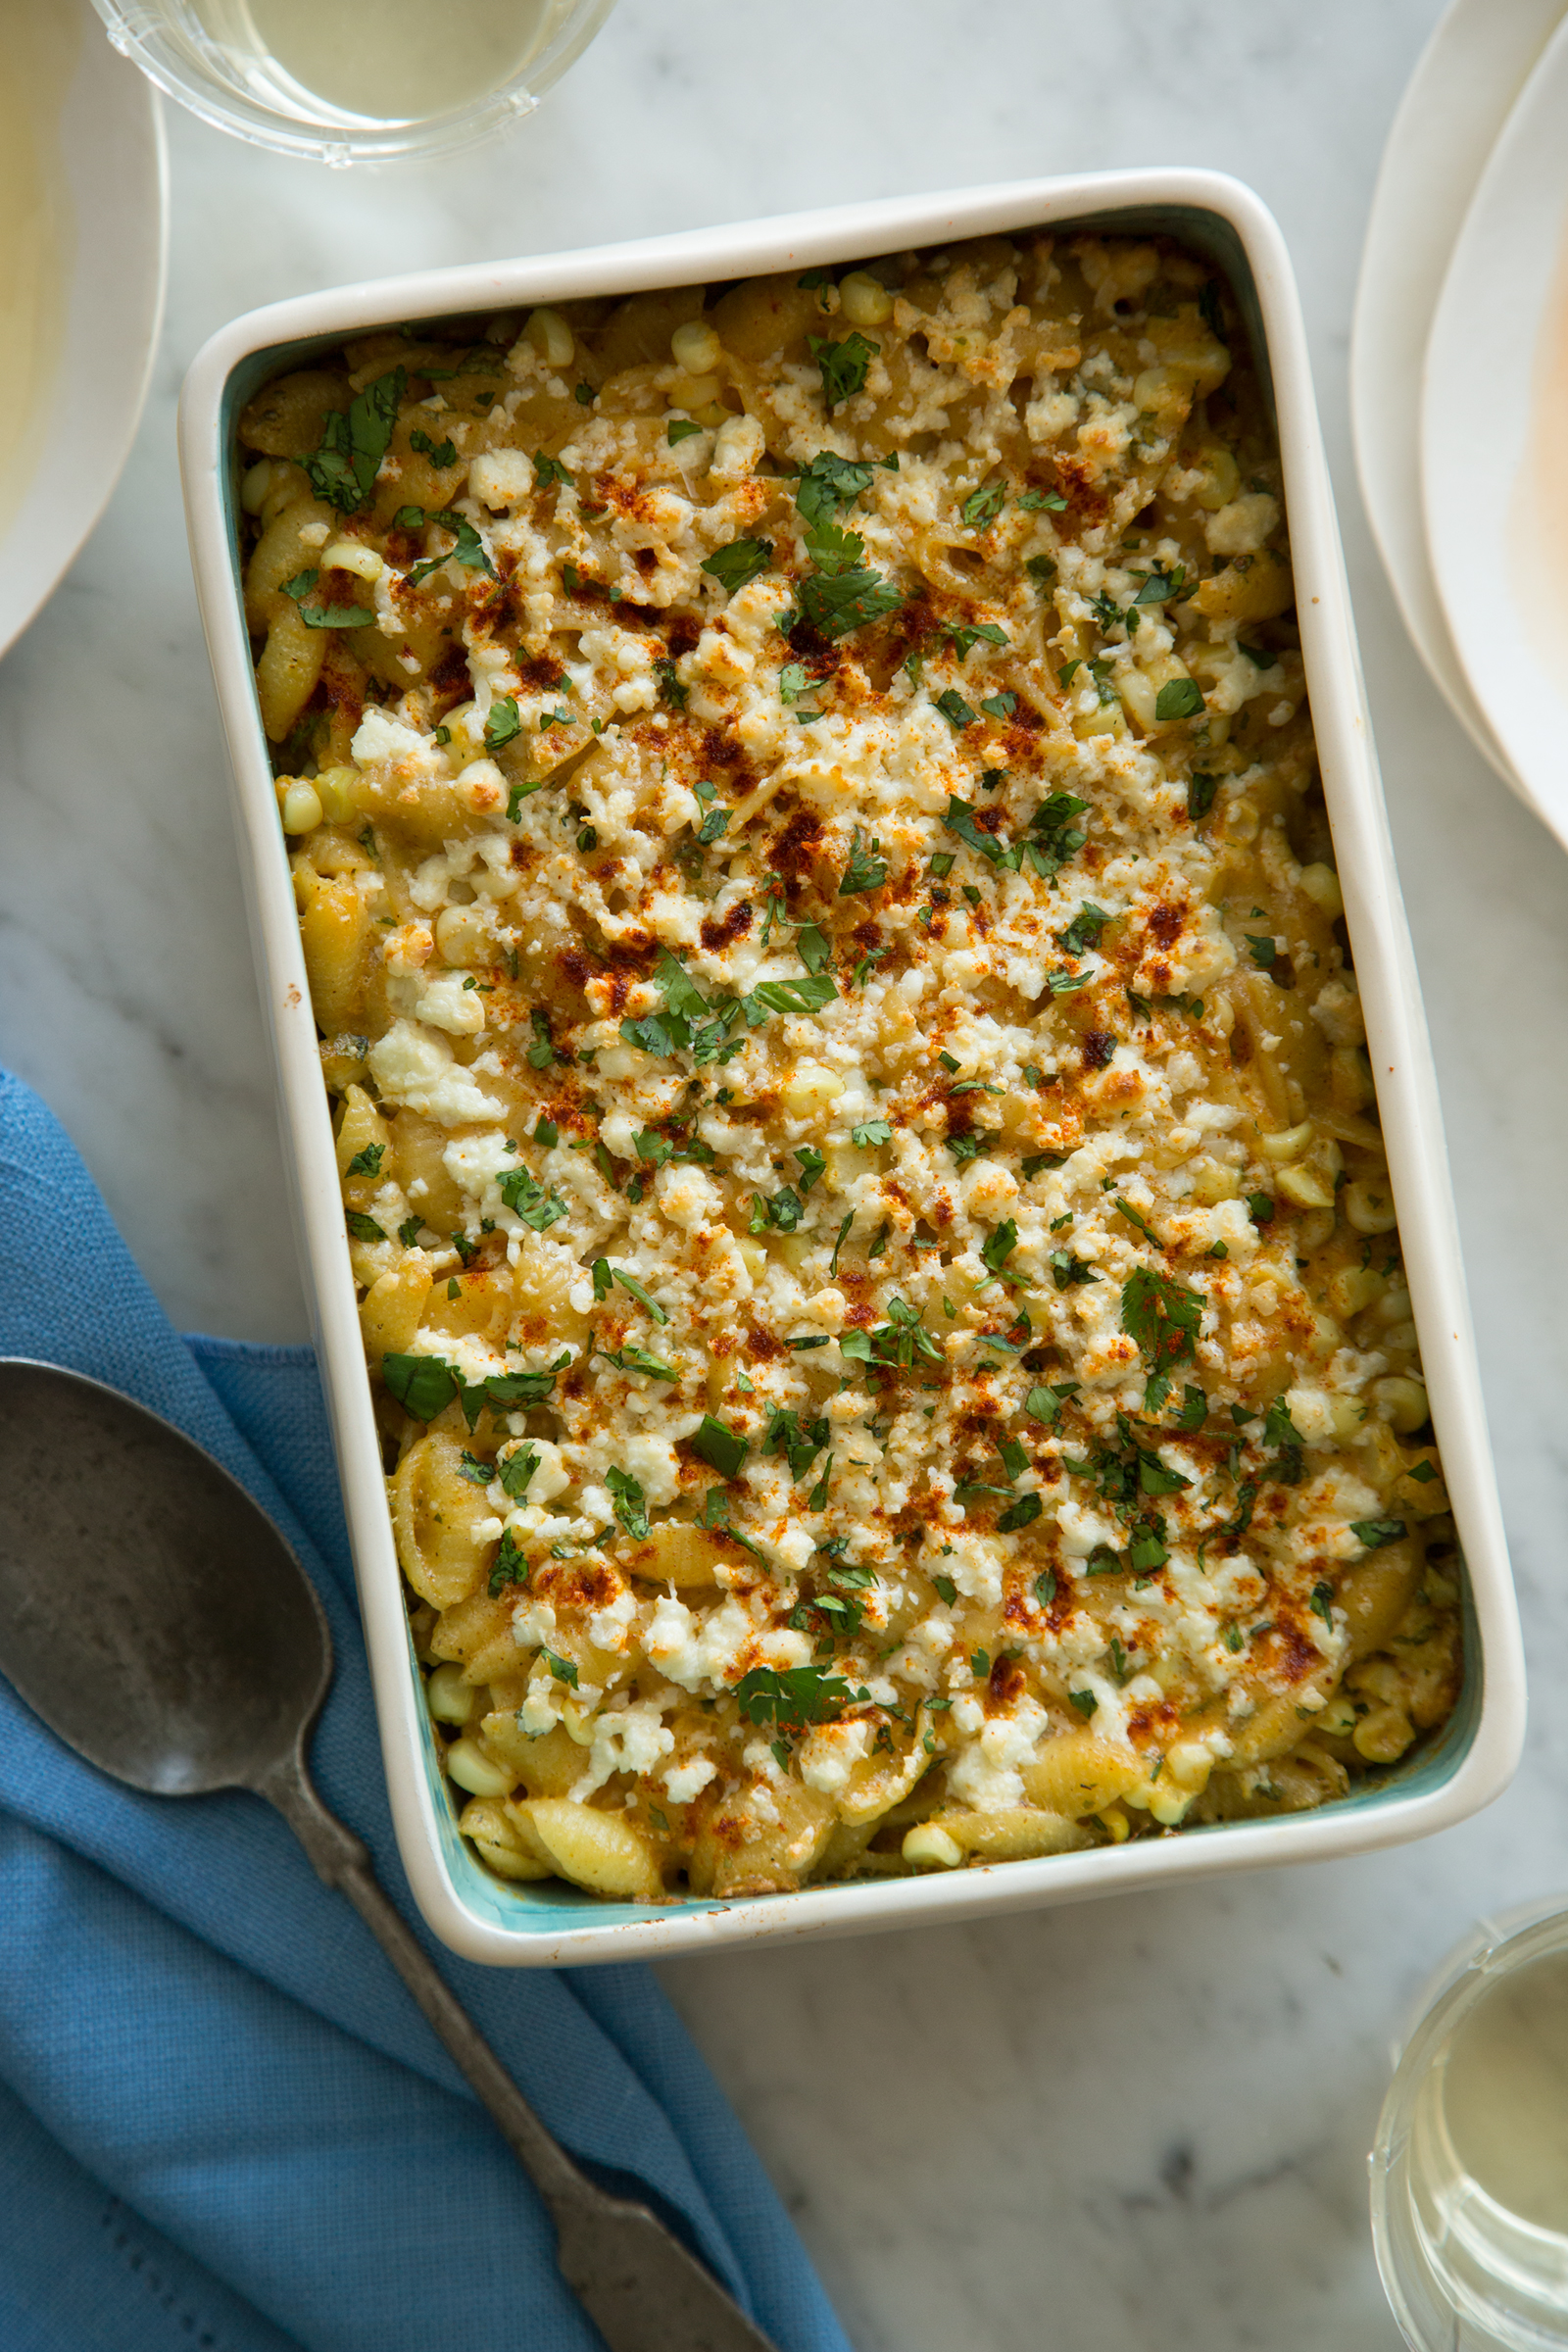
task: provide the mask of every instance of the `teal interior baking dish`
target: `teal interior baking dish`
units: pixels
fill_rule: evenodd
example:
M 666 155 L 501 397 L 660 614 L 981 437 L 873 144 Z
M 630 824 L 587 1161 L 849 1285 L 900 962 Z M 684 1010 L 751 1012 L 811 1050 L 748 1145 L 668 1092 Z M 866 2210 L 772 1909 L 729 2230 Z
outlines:
M 433 1931 L 465 1957 L 504 1965 L 550 1965 L 661 1955 L 744 1940 L 847 1933 L 1023 1909 L 1204 1874 L 1359 1852 L 1450 1827 L 1504 1788 L 1520 1754 L 1525 1707 L 1521 1644 L 1474 1356 L 1435 1081 L 1385 817 L 1297 294 L 1279 229 L 1251 192 L 1217 173 L 1162 171 L 1085 175 L 866 205 L 571 254 L 431 272 L 302 298 L 243 317 L 211 340 L 190 368 L 181 409 L 181 458 L 196 579 L 234 771 L 236 824 L 264 1000 L 276 1058 L 297 1226 L 352 1537 L 395 1824 L 414 1892 Z M 1244 310 L 1276 410 L 1307 680 L 1432 1409 L 1467 1567 L 1467 1671 L 1460 1703 L 1443 1731 L 1380 1783 L 1312 1813 L 1201 1827 L 1082 1853 L 721 1901 L 687 1900 L 657 1909 L 604 1901 L 553 1882 L 509 1886 L 489 1874 L 458 1832 L 412 1649 L 387 1508 L 289 873 L 255 694 L 238 584 L 236 415 L 261 384 L 354 333 L 389 323 L 859 260 L 878 253 L 1040 225 L 1168 232 L 1223 267 Z

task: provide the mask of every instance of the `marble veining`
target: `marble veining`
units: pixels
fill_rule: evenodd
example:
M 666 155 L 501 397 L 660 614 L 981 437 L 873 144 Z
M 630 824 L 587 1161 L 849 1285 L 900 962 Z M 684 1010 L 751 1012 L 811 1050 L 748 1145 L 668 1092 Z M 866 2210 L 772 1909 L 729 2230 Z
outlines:
M 455 167 L 344 175 L 259 155 L 172 114 L 174 222 L 172 308 L 149 414 L 118 498 L 57 598 L 0 667 L 0 1058 L 39 1086 L 76 1136 L 142 1263 L 181 1323 L 262 1338 L 304 1331 L 210 684 L 189 583 L 172 435 L 179 375 L 204 335 L 242 308 L 362 274 L 642 233 L 859 196 L 1152 160 L 1218 165 L 1251 181 L 1279 212 L 1307 307 L 1399 858 L 1435 1038 L 1493 1428 L 1526 1617 L 1537 1706 L 1525 1767 L 1512 1792 L 1480 1821 L 1403 1852 L 973 1926 L 671 1964 L 663 1978 L 752 2131 L 863 2352 L 1014 2352 L 1081 2344 L 1121 2352 L 1397 2352 L 1367 2241 L 1364 2157 L 1400 2017 L 1430 1968 L 1477 1913 L 1549 1889 L 1562 1877 L 1559 1788 L 1568 1756 L 1555 1684 L 1568 1653 L 1559 1531 L 1568 1520 L 1562 1190 L 1568 1100 L 1554 1073 L 1568 999 L 1568 860 L 1470 752 L 1405 643 L 1362 523 L 1348 458 L 1343 370 L 1358 248 L 1383 135 L 1439 0 L 1322 0 L 1310 11 L 1198 0 L 999 0 L 981 12 L 945 0 L 799 0 L 787 13 L 730 0 L 632 0 L 531 124 Z

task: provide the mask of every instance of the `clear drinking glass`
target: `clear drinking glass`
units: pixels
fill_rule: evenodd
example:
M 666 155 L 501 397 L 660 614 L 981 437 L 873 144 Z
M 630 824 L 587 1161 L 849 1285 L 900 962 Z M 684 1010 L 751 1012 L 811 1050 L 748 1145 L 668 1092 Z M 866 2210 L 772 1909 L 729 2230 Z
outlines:
M 1373 2236 L 1382 2278 L 1400 2328 L 1414 2352 L 1568 2352 L 1568 1911 L 1561 1896 L 1479 1924 L 1434 1978 L 1397 2064 L 1370 2160 Z
M 114 43 L 163 90 L 204 120 L 254 143 L 331 164 L 430 155 L 471 143 L 520 119 L 580 55 L 610 15 L 616 0 L 92 0 Z

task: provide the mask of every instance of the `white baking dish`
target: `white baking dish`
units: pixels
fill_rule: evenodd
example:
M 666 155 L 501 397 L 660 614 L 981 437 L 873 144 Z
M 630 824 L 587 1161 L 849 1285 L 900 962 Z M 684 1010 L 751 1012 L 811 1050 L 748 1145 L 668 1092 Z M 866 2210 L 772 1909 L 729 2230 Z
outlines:
M 397 1835 L 415 1895 L 434 1932 L 465 1957 L 508 1965 L 573 1964 L 700 1950 L 738 1940 L 822 1935 L 1015 1910 L 1228 1870 L 1366 1851 L 1450 1827 L 1498 1795 L 1518 1762 L 1525 1714 L 1521 1644 L 1476 1367 L 1435 1081 L 1384 809 L 1295 281 L 1278 227 L 1257 198 L 1234 180 L 1202 172 L 1161 171 L 1059 178 L 859 206 L 546 258 L 436 271 L 318 294 L 251 314 L 216 335 L 192 365 L 181 407 L 181 454 L 197 585 L 234 768 L 238 831 L 266 1007 L 274 1042 L 302 1249 L 354 1549 Z M 1331 817 L 1436 1426 L 1469 1572 L 1468 1668 L 1461 1701 L 1442 1736 L 1379 1787 L 1313 1814 L 1202 1828 L 1068 1856 L 716 1903 L 694 1900 L 656 1910 L 601 1902 L 552 1883 L 508 1886 L 488 1875 L 457 1833 L 413 1662 L 344 1233 L 333 1147 L 290 884 L 237 589 L 233 418 L 261 382 L 348 336 L 389 322 L 783 270 L 1046 223 L 1170 231 L 1228 270 L 1277 404 L 1304 654 Z

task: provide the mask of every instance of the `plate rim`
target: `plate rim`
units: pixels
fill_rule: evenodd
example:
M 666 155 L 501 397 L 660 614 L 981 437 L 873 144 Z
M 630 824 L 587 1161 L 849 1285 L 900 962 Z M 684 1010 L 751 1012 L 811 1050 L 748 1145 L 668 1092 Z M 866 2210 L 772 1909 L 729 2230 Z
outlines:
M 1418 58 L 1390 127 L 1371 200 L 1352 311 L 1348 386 L 1352 445 L 1364 512 L 1398 612 L 1425 669 L 1481 755 L 1516 795 L 1531 800 L 1470 687 L 1451 636 L 1428 546 L 1419 442 L 1425 352 L 1453 248 L 1493 148 L 1568 9 L 1568 0 L 1450 0 Z M 1458 197 L 1450 196 L 1453 108 L 1475 103 L 1474 55 L 1462 71 L 1460 51 L 1477 49 L 1497 68 L 1487 88 L 1488 140 Z M 1503 70 L 1497 26 L 1509 16 L 1532 28 L 1511 43 L 1512 64 Z M 1419 193 L 1434 218 L 1411 253 L 1410 216 Z M 1444 124 L 1441 164 L 1435 122 Z M 1493 105 L 1506 72 L 1507 92 Z
M 101 469 L 61 535 L 57 511 L 56 461 L 75 427 L 60 406 L 46 407 L 47 429 L 30 478 L 0 537 L 0 661 L 18 643 L 55 594 L 115 496 L 142 420 L 160 344 L 169 289 L 170 204 L 169 133 L 159 94 L 139 72 L 116 55 L 88 0 L 75 0 L 83 42 L 64 106 L 69 107 L 84 73 L 102 76 L 105 89 L 120 81 L 119 105 L 125 134 L 143 148 L 149 169 L 143 186 L 151 194 L 151 271 L 143 271 L 142 318 L 133 341 L 140 352 L 134 369 L 126 370 L 122 352 L 114 364 L 125 397 L 115 405 L 113 424 L 97 426 L 92 439 L 92 465 Z M 74 197 L 69 303 L 74 309 L 81 281 L 82 249 L 97 231 Z M 70 311 L 46 405 L 58 402 L 58 388 L 81 351 L 82 326 Z M 24 552 L 29 544 L 49 551 L 28 578 Z M 6 575 L 22 571 L 24 584 L 13 600 Z M 124 219 L 124 205 L 107 201 L 101 209 Z

